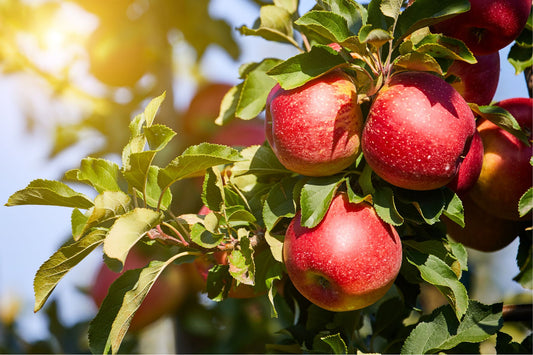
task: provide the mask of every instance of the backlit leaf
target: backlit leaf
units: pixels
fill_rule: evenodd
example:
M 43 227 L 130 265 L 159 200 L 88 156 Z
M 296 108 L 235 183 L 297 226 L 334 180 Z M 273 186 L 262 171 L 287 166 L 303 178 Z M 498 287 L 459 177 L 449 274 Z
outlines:
M 285 178 L 273 186 L 266 197 L 262 212 L 264 222 L 267 229 L 269 232 L 281 218 L 293 218 L 296 212 L 296 204 L 294 200 L 293 193 L 297 180 L 293 178 Z
M 17 191 L 9 197 L 8 202 L 4 205 L 8 206 L 23 205 L 44 205 L 68 207 L 87 209 L 94 205 L 92 201 L 85 195 L 77 192 L 62 182 L 50 180 L 39 179 L 31 182 L 25 189 Z
M 87 183 L 95 188 L 100 194 L 104 191 L 121 191 L 118 182 L 119 168 L 117 164 L 113 162 L 104 159 L 87 157 L 82 160 L 79 169 L 71 170 L 65 174 L 66 179 Z
M 40 267 L 35 276 L 33 286 L 34 287 L 35 299 L 34 311 L 36 312 L 41 309 L 51 293 L 63 277 L 75 266 L 80 262 L 96 248 L 102 243 L 107 233 L 107 229 L 95 229 L 74 243 L 71 241 L 65 244 L 46 261 Z
M 533 188 L 529 188 L 521 197 L 519 201 L 518 211 L 519 210 L 520 217 L 524 217 L 525 216 L 533 210 Z
M 122 215 L 113 223 L 105 240 L 103 250 L 108 259 L 106 263 L 114 271 L 121 271 L 129 251 L 146 233 L 160 223 L 163 217 L 161 213 L 148 208 L 136 208 Z
M 332 12 L 326 11 L 320 11 L 314 10 L 309 12 L 308 12 L 299 18 L 295 23 L 303 29 L 316 33 L 332 42 L 338 43 L 342 42 L 352 35 L 349 29 L 345 18 Z

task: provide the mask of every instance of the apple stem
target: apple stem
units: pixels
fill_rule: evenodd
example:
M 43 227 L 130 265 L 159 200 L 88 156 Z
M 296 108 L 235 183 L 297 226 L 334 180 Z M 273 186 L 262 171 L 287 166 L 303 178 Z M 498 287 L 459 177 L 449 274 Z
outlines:
M 164 236 L 169 238 L 170 239 L 180 243 L 187 247 L 189 244 L 184 238 L 178 230 L 170 224 L 166 222 L 163 222 L 163 226 L 164 225 L 170 229 L 174 234 L 178 236 L 179 240 L 175 238 L 164 233 L 161 229 L 160 225 L 159 225 L 156 227 Z
M 311 50 L 311 46 L 306 36 L 307 35 L 301 34 L 302 40 L 303 43 L 306 51 L 309 52 Z

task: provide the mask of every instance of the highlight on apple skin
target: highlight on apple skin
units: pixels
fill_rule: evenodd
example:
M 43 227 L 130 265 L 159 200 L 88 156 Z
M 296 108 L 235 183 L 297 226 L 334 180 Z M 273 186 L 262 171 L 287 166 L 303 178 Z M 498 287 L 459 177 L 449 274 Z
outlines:
M 439 33 L 462 40 L 475 55 L 484 55 L 493 53 L 505 47 L 514 41 L 520 34 L 525 26 L 531 10 L 532 4 L 531 0 L 470 0 L 471 7 L 469 11 L 465 12 L 436 24 L 431 27 L 432 32 Z
M 334 70 L 299 87 L 291 90 L 285 90 L 277 84 L 271 91 L 267 99 L 266 108 L 266 119 L 265 126 L 267 139 L 278 159 L 287 169 L 303 175 L 312 176 L 323 176 L 332 175 L 345 169 L 355 161 L 360 151 L 360 139 L 363 122 L 363 116 L 357 100 L 357 94 L 355 86 L 350 76 L 339 70 Z
M 350 203 L 345 193 L 339 193 L 333 200 L 328 211 L 321 222 L 313 228 L 302 227 L 300 211 L 292 220 L 286 232 L 283 248 L 283 256 L 288 275 L 297 290 L 311 302 L 327 310 L 339 312 L 359 309 L 369 306 L 384 296 L 393 284 L 399 272 L 402 261 L 402 245 L 398 234 L 394 227 L 382 221 L 370 204 L 363 202 L 358 204 Z
M 531 215 L 520 218 L 518 211 L 518 204 L 521 197 L 532 185 L 532 169 L 530 162 L 533 151 L 531 145 L 527 145 L 515 136 L 487 120 L 482 120 L 477 128 L 480 133 L 484 148 L 484 153 L 482 169 L 476 184 L 472 187 L 470 194 L 474 202 L 488 213 L 500 218 L 512 220 L 531 219 Z M 524 131 L 528 133 L 530 143 L 531 139 L 533 108 L 533 98 L 511 98 L 499 102 L 495 105 L 502 107 L 511 113 Z
M 362 150 L 366 161 L 378 176 L 393 185 L 412 190 L 429 190 L 439 188 L 446 185 L 454 178 L 465 155 L 475 131 L 475 121 L 472 111 L 461 95 L 449 84 L 441 78 L 425 72 L 404 72 L 396 75 L 379 91 L 370 109 L 362 134 Z

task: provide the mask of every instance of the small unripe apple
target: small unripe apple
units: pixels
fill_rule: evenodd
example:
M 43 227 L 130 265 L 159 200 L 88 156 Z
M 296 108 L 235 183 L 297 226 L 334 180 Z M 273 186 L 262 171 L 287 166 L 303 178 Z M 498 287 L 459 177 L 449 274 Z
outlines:
M 436 24 L 432 26 L 432 32 L 440 32 L 447 36 L 453 37 L 462 40 L 475 55 L 483 55 L 495 52 L 503 48 L 508 45 L 518 37 L 525 25 L 531 10 L 532 3 L 531 0 L 470 0 L 471 7 L 469 11 L 465 12 Z
M 376 174 L 393 185 L 412 190 L 430 190 L 445 186 L 454 178 L 466 153 L 475 130 L 475 121 L 472 111 L 461 95 L 449 84 L 439 77 L 425 72 L 404 72 L 393 76 L 389 83 L 379 91 L 371 107 L 362 135 L 362 148 L 365 159 Z
M 300 87 L 290 90 L 284 90 L 277 84 L 271 91 L 267 99 L 266 108 L 266 137 L 278 159 L 287 169 L 303 175 L 312 176 L 323 176 L 332 175 L 346 168 L 354 162 L 360 152 L 360 138 L 363 121 L 362 113 L 357 100 L 356 88 L 350 76 L 340 70 L 336 70 L 312 80 Z
M 461 197 L 474 186 L 481 172 L 484 152 L 483 145 L 479 132 L 476 130 L 467 153 L 459 168 L 458 172 L 452 180 L 447 186 Z
M 461 80 L 450 83 L 463 97 L 468 103 L 475 103 L 479 105 L 488 105 L 492 100 L 496 91 L 499 82 L 500 70 L 500 59 L 499 52 L 495 52 L 487 55 L 477 56 L 477 63 L 473 64 L 457 60 L 451 65 L 447 72 L 447 75 L 453 75 Z
M 390 225 L 380 219 L 371 205 L 365 202 L 357 204 L 350 203 L 346 194 L 340 193 L 333 200 L 324 218 L 317 226 L 310 228 L 301 226 L 301 214 L 298 212 L 287 229 L 283 247 L 283 257 L 289 278 L 301 294 L 314 304 L 331 311 L 348 311 L 363 308 L 372 304 L 384 296 L 394 282 L 399 272 L 402 260 L 402 245 L 397 231 Z
M 160 318 L 166 314 L 174 312 L 183 302 L 190 291 L 189 286 L 189 275 L 193 271 L 192 264 L 173 264 L 168 266 L 158 278 L 150 290 L 143 302 L 137 310 L 130 324 L 129 330 L 134 332 L 139 331 Z M 90 295 L 96 305 L 99 307 L 102 303 L 108 292 L 109 287 L 118 277 L 128 270 L 144 267 L 152 260 L 136 250 L 132 250 L 128 255 L 122 272 L 118 273 L 112 271 L 104 263 L 100 266 L 95 276 L 90 289 Z
M 467 195 L 461 197 L 464 209 L 464 217 L 465 227 L 463 228 L 446 217 L 441 217 L 446 226 L 449 237 L 455 241 L 459 242 L 468 247 L 479 251 L 490 252 L 501 250 L 515 240 L 523 227 L 520 222 L 512 221 L 499 218 L 486 212 L 471 200 L 472 199 Z
M 488 213 L 500 218 L 515 220 L 519 220 L 518 205 L 520 198 L 532 185 L 532 168 L 530 164 L 532 153 L 532 147 L 527 145 L 511 134 L 486 119 L 480 123 L 478 127 L 483 143 L 484 151 L 483 166 L 479 177 L 470 194 L 475 203 Z M 512 114 L 524 131 L 528 133 L 530 142 L 531 137 L 533 110 L 533 98 L 512 98 L 501 101 L 496 104 Z M 530 215 L 523 218 L 531 219 Z

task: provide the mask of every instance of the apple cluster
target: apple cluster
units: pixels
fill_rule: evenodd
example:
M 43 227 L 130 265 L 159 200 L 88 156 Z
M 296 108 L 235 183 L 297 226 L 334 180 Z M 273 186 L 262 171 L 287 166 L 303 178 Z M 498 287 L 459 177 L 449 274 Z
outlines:
M 356 78 L 340 69 L 335 69 L 296 88 L 285 90 L 278 84 L 271 90 L 266 102 L 266 138 L 277 158 L 290 171 L 309 177 L 328 176 L 349 170 L 360 155 L 378 178 L 396 188 L 420 191 L 449 188 L 465 202 L 465 229 L 444 218 L 450 237 L 470 247 L 485 251 L 497 250 L 509 244 L 518 235 L 520 225 L 516 222 L 525 219 L 518 216 L 518 200 L 531 186 L 531 146 L 487 119 L 475 115 L 470 105 L 490 105 L 498 84 L 500 64 L 498 51 L 516 39 L 524 27 L 531 9 L 531 0 L 472 0 L 469 11 L 431 27 L 431 31 L 463 41 L 477 58 L 476 65 L 456 60 L 444 75 L 420 71 L 404 71 L 385 73 L 388 79 L 375 95 L 366 98 L 370 103 L 369 110 L 362 110 Z M 392 285 L 399 272 L 402 259 L 401 241 L 395 228 L 382 221 L 368 202 L 351 203 L 345 193 L 338 191 L 322 221 L 313 229 L 302 226 L 299 211 L 286 230 L 283 255 L 288 274 L 295 287 L 313 303 L 331 311 L 346 311 L 366 307 L 381 298 Z M 533 116 L 533 98 L 513 98 L 493 104 L 508 111 L 531 138 L 531 120 Z M 342 48 L 335 43 L 329 46 L 339 52 Z

